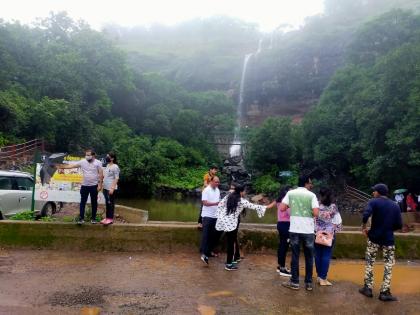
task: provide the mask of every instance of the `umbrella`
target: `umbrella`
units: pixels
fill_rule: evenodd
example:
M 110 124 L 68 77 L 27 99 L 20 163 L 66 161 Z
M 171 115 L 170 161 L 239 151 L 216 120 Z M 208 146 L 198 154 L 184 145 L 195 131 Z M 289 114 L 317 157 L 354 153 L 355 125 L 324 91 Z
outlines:
M 403 193 L 407 191 L 407 189 L 400 188 L 402 189 L 398 189 L 394 191 L 394 194 L 399 194 Z

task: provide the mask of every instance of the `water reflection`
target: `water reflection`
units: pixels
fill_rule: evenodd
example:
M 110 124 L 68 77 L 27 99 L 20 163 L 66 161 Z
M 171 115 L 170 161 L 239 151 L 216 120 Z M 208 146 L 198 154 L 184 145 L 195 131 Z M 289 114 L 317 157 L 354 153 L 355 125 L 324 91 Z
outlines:
M 154 221 L 168 221 L 191 222 L 197 222 L 200 206 L 200 199 L 184 199 L 180 200 L 168 199 L 147 199 L 137 198 L 135 199 L 119 199 L 117 203 L 124 205 L 143 209 L 149 211 L 149 220 Z M 268 209 L 264 217 L 260 219 L 253 210 L 247 210 L 246 216 L 240 220 L 243 222 L 250 223 L 260 223 L 275 224 L 277 221 L 277 213 L 276 209 Z M 358 213 L 353 214 L 349 213 L 341 213 L 344 225 L 349 226 L 359 226 L 361 223 L 361 215 Z

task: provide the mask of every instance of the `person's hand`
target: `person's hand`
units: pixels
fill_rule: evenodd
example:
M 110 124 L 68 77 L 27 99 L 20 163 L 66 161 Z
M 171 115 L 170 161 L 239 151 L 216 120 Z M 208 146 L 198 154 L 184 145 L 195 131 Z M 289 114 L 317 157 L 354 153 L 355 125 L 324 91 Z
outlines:
M 113 195 L 114 191 L 114 188 L 111 188 L 109 191 L 109 195 Z
M 271 202 L 268 206 L 267 204 L 267 208 L 274 208 L 276 205 L 276 201 Z
M 368 234 L 368 230 L 369 231 L 366 227 L 362 227 L 362 232 L 367 238 Z
M 101 190 L 102 192 L 102 184 L 99 184 L 97 189 L 99 193 Z

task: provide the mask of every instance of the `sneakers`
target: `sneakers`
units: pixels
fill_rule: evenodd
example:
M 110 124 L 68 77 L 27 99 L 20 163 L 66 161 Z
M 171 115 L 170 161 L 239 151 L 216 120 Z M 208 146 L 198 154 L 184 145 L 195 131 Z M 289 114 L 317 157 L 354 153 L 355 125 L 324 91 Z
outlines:
M 97 224 L 97 221 L 93 219 L 91 220 L 91 224 Z
M 384 292 L 380 292 L 379 296 L 379 300 L 386 302 L 394 301 L 398 301 L 398 298 L 394 296 L 393 296 L 389 290 L 388 290 Z
M 312 291 L 313 289 L 313 287 L 312 283 L 305 283 L 305 289 L 308 291 Z
M 229 271 L 233 271 L 238 270 L 238 268 L 235 264 L 231 263 L 233 264 L 226 264 L 225 266 L 225 270 Z
M 200 255 L 202 256 L 200 257 L 203 262 L 208 266 L 209 264 L 209 260 L 207 256 L 203 254 L 204 255 Z
M 108 218 L 104 219 L 101 221 L 100 220 L 100 224 L 107 225 L 112 224 L 113 222 L 113 220 L 111 219 L 106 219 Z
M 361 294 L 366 296 L 367 297 L 372 298 L 373 296 L 372 289 L 371 289 L 366 286 L 362 287 L 364 288 L 359 289 L 359 293 L 361 293 Z
M 285 267 L 279 267 L 277 268 L 277 272 L 278 272 L 280 276 L 289 277 L 291 277 L 291 273 L 290 270 L 289 270 Z
M 77 225 L 83 225 L 84 224 L 84 220 L 83 219 L 79 219 L 77 222 Z
M 283 286 L 290 289 L 295 290 L 299 290 L 299 284 L 294 283 L 290 281 L 286 281 L 288 282 L 283 282 L 282 285 Z

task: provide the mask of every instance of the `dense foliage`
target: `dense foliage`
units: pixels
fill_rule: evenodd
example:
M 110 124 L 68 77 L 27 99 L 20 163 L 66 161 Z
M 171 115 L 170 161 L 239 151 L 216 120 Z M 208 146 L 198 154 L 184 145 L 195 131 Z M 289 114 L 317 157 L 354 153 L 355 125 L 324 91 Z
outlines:
M 203 171 L 210 162 L 221 162 L 214 146 L 213 134 L 231 133 L 234 127 L 235 99 L 238 91 L 244 55 L 255 51 L 249 62 L 245 84 L 245 107 L 257 106 L 264 115 L 281 114 L 296 118 L 269 118 L 258 127 L 245 128 L 243 138 L 246 142 L 246 165 L 252 173 L 257 190 L 272 192 L 278 189 L 278 171 L 321 170 L 333 177 L 342 176 L 366 188 L 373 182 L 384 181 L 392 186 L 417 187 L 420 174 L 420 30 L 420 16 L 413 11 L 389 10 L 395 6 L 420 10 L 417 0 L 325 0 L 325 14 L 308 18 L 302 29 L 290 31 L 281 26 L 271 34 L 261 34 L 255 25 L 224 17 L 218 17 L 182 23 L 174 27 L 153 26 L 128 29 L 110 25 L 101 32 L 94 31 L 82 22 L 74 22 L 64 13 L 55 14 L 31 27 L 13 23 L 0 23 L 0 145 L 38 137 L 46 139 L 53 150 L 80 152 L 83 148 L 92 146 L 99 152 L 116 149 L 122 166 L 125 189 L 150 193 L 160 185 L 176 188 L 194 188 L 201 184 Z M 256 52 L 261 37 L 261 52 Z
M 397 10 L 384 15 L 361 28 L 349 51 L 349 64 L 336 74 L 325 91 L 319 103 L 305 118 L 303 123 L 304 137 L 304 159 L 327 169 L 332 173 L 352 174 L 359 183 L 367 185 L 376 181 L 383 181 L 395 186 L 404 184 L 414 188 L 418 183 L 420 172 L 420 70 L 419 66 L 420 54 L 420 16 Z
M 45 138 L 51 150 L 81 153 L 85 147 L 92 147 L 101 153 L 115 148 L 119 154 L 127 182 L 136 181 L 136 187 L 141 187 L 143 192 L 152 192 L 162 177 L 168 177 L 174 169 L 183 169 L 187 172 L 191 168 L 204 167 L 210 163 L 220 161 L 213 144 L 213 131 L 230 132 L 234 125 L 234 104 L 225 94 L 216 91 L 198 92 L 188 92 L 179 85 L 156 74 L 143 74 L 131 69 L 124 53 L 102 34 L 89 28 L 85 23 L 72 21 L 65 13 L 54 14 L 31 27 L 13 23 L 0 22 L 0 121 L 0 145 L 36 138 Z
M 242 60 L 244 55 L 257 49 L 258 41 L 261 35 L 256 25 L 232 18 L 221 16 L 216 16 L 208 18 L 187 21 L 171 27 L 160 25 L 153 25 L 149 27 L 140 26 L 132 28 L 126 28 L 115 25 L 110 25 L 104 28 L 104 32 L 122 48 L 127 51 L 131 62 L 137 70 L 149 72 L 158 72 L 167 78 L 177 82 L 189 90 L 198 90 L 205 91 L 214 89 L 225 90 L 235 88 L 241 73 Z

